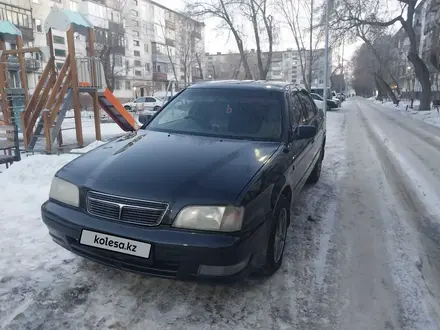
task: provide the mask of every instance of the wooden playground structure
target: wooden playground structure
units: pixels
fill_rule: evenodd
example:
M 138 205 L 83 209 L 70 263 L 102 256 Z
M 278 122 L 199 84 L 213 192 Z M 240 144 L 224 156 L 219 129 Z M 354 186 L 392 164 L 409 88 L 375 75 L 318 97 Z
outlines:
M 44 139 L 44 152 L 51 153 L 56 139 L 61 147 L 63 143 L 62 124 L 68 110 L 73 109 L 74 127 L 76 134 L 76 140 L 79 147 L 84 146 L 81 114 L 80 93 L 88 93 L 92 98 L 95 134 L 96 140 L 101 140 L 100 113 L 100 107 L 120 126 L 123 131 L 135 131 L 140 127 L 132 116 L 121 104 L 110 90 L 106 88 L 103 66 L 99 58 L 95 57 L 95 39 L 93 27 L 81 14 L 68 10 L 53 7 L 45 22 L 45 27 L 47 47 L 22 48 L 22 36 L 19 30 L 10 27 L 10 31 L 2 31 L 1 27 L 6 25 L 0 23 L 0 86 L 1 106 L 5 123 L 10 123 L 13 116 L 12 90 L 9 85 L 8 80 L 7 55 L 17 56 L 20 64 L 20 74 L 21 86 L 24 91 L 23 100 L 23 109 L 20 113 L 19 118 L 24 145 L 27 151 L 34 151 L 40 138 Z M 41 52 L 46 59 L 47 63 L 31 96 L 29 96 L 26 75 L 24 53 Z M 66 33 L 68 53 L 65 61 L 59 72 L 56 67 L 53 43 L 53 30 L 58 30 Z M 75 56 L 75 32 L 87 37 L 87 56 Z M 11 37 L 13 35 L 18 49 L 6 50 L 5 45 L 5 36 Z

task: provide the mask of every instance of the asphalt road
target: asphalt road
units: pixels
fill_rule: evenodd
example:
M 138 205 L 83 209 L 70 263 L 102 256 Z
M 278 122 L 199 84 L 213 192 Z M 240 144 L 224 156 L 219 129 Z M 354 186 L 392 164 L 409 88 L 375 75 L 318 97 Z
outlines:
M 6 226 L 7 234 L 0 252 L 0 307 L 0 328 L 11 329 L 223 329 L 341 329 L 440 329 L 440 222 L 438 209 L 440 202 L 440 129 L 387 110 L 366 100 L 354 99 L 345 102 L 342 109 L 328 112 L 328 132 L 326 154 L 320 183 L 312 187 L 307 186 L 292 206 L 292 224 L 289 231 L 284 263 L 279 272 L 269 279 L 252 278 L 233 285 L 215 285 L 183 282 L 145 277 L 107 268 L 73 255 L 52 243 L 43 224 L 37 221 L 32 235 L 19 227 Z M 11 249 L 20 250 L 20 242 L 24 242 L 33 236 L 31 248 L 17 260 Z

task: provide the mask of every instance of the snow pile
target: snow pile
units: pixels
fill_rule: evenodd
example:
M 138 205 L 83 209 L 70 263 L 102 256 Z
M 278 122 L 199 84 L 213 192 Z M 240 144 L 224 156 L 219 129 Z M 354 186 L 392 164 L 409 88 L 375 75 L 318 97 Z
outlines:
M 393 110 L 400 113 L 402 115 L 408 116 L 413 118 L 417 120 L 421 120 L 427 123 L 438 126 L 440 127 L 440 113 L 436 109 L 432 109 L 428 111 L 418 111 L 418 107 L 420 103 L 419 100 L 415 100 L 413 105 L 414 107 L 413 109 L 409 108 L 410 104 L 410 101 L 401 101 L 398 106 L 395 105 L 391 102 L 385 102 L 383 103 L 379 101 L 374 101 L 375 103 L 380 105 L 389 110 Z

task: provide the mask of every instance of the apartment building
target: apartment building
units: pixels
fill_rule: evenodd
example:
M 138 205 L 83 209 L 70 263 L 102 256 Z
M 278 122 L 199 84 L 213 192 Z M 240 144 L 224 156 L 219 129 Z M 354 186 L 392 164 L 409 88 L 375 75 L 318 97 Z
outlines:
M 440 0 L 423 0 L 417 6 L 414 18 L 414 29 L 416 33 L 419 55 L 423 59 L 431 74 L 432 88 L 433 91 L 439 91 L 440 80 L 439 76 L 440 66 Z M 393 62 L 392 74 L 396 79 L 402 92 L 407 93 L 415 92 L 416 94 L 421 92 L 421 86 L 416 78 L 412 64 L 407 59 L 410 43 L 406 33 L 402 27 L 394 36 L 395 42 L 394 49 L 396 61 Z
M 33 17 L 31 2 L 28 0 L 0 0 L 0 20 L 4 20 L 12 22 L 22 33 L 24 46 L 32 46 L 36 37 L 34 32 Z M 7 61 L 9 72 L 9 81 L 11 87 L 20 87 L 19 69 L 20 70 L 18 58 L 14 56 L 8 56 Z M 38 58 L 27 55 L 25 59 L 25 68 L 27 73 L 31 76 L 34 72 L 38 72 L 41 68 L 41 64 Z M 15 49 L 16 45 L 14 40 L 10 40 L 6 44 L 7 49 Z
M 300 53 L 296 50 L 288 49 L 284 51 L 274 51 L 272 54 L 272 59 L 268 74 L 266 78 L 269 80 L 278 80 L 289 81 L 299 85 L 303 85 L 304 81 L 301 68 Z M 205 77 L 212 79 L 244 79 L 245 75 L 240 53 L 219 53 L 214 54 L 206 53 Z M 324 67 L 325 65 L 324 49 L 318 49 L 313 52 L 312 65 L 312 85 L 318 87 L 322 87 L 324 83 L 325 71 Z M 257 62 L 257 54 L 253 48 L 246 54 L 252 76 L 258 79 L 259 73 Z M 305 50 L 301 52 L 304 69 L 307 73 L 309 62 L 309 52 Z M 266 61 L 267 52 L 263 56 L 263 63 Z M 329 53 L 329 61 L 331 64 L 331 50 Z
M 204 60 L 204 24 L 153 1 L 145 0 L 22 0 L 12 2 L 12 0 L 0 0 L 0 15 L 0 19 L 10 20 L 22 30 L 27 46 L 35 46 L 46 45 L 46 37 L 44 29 L 44 21 L 52 7 L 66 8 L 83 14 L 95 28 L 95 54 L 100 57 L 104 64 L 108 82 L 113 85 L 115 95 L 121 99 L 130 99 L 137 96 L 150 95 L 157 91 L 165 90 L 170 80 L 177 81 L 179 85 L 187 85 L 201 77 Z M 67 55 L 67 43 L 63 32 L 53 31 L 54 50 L 57 68 L 61 68 Z M 30 89 L 36 86 L 44 65 L 39 57 L 35 57 L 35 69 L 28 71 L 28 80 Z M 78 56 L 87 56 L 86 40 L 84 36 L 76 34 L 76 52 Z M 25 19 L 14 19 L 18 14 L 27 15 Z

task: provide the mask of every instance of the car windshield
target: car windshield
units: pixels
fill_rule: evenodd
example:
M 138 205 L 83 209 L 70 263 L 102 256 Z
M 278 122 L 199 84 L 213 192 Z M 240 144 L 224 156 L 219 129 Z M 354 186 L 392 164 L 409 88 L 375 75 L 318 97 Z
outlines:
M 275 91 L 239 89 L 214 88 L 191 88 L 184 91 L 169 103 L 164 108 L 144 129 L 167 132 L 230 138 L 270 141 L 279 141 L 282 133 L 282 93 Z

